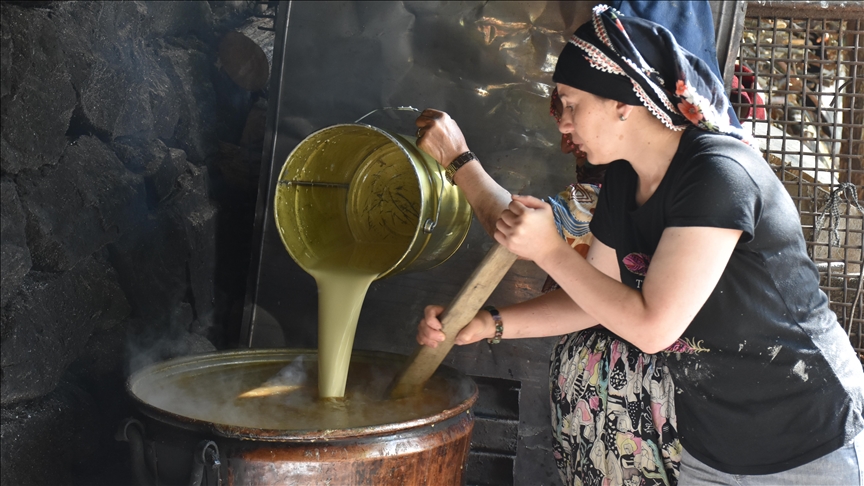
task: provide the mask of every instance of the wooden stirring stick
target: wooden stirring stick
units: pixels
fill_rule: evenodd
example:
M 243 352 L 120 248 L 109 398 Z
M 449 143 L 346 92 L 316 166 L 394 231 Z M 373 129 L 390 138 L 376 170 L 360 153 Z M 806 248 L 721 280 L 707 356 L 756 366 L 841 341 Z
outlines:
M 394 379 L 390 386 L 390 397 L 395 399 L 412 395 L 422 390 L 422 386 L 434 373 L 454 344 L 455 337 L 475 316 L 495 288 L 518 257 L 496 242 L 463 286 L 455 298 L 439 317 L 446 339 L 435 348 L 420 346 L 410 358 L 407 365 Z

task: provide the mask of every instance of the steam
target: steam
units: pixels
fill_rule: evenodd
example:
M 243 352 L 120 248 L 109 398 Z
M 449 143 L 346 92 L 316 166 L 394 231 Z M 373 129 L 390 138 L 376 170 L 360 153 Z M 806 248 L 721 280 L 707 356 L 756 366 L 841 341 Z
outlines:
M 317 355 L 310 354 L 290 357 L 284 361 L 250 362 L 244 363 L 233 360 L 201 367 L 156 368 L 154 373 L 141 373 L 132 385 L 132 393 L 148 404 L 171 413 L 207 422 L 242 428 L 290 431 L 320 431 L 349 429 L 407 422 L 438 414 L 466 398 L 453 401 L 455 391 L 447 380 L 434 377 L 427 384 L 427 391 L 401 400 L 388 400 L 384 392 L 395 372 L 391 363 L 371 364 L 352 360 L 352 368 L 356 370 L 349 379 L 345 399 L 319 399 L 317 387 Z M 266 387 L 286 387 L 278 393 L 269 393 Z M 241 397 L 244 393 L 262 389 L 266 391 L 256 395 Z
M 306 383 L 307 375 L 304 362 L 306 356 L 300 355 L 292 362 L 280 370 L 277 375 L 265 381 L 261 386 L 287 386 L 298 385 L 302 386 Z
M 190 332 L 190 329 L 197 329 L 202 319 L 195 319 L 192 305 L 188 303 L 181 303 L 167 318 L 162 326 L 147 326 L 146 322 L 139 322 L 129 326 L 130 332 L 126 340 L 127 376 L 151 365 L 173 358 L 216 351 L 215 346 L 204 336 L 196 332 Z
M 278 372 L 274 377 L 269 379 L 258 387 L 240 394 L 237 398 L 256 398 L 280 394 L 290 393 L 298 390 L 307 384 L 306 380 L 307 374 L 303 366 L 303 356 L 300 356 L 293 362 Z

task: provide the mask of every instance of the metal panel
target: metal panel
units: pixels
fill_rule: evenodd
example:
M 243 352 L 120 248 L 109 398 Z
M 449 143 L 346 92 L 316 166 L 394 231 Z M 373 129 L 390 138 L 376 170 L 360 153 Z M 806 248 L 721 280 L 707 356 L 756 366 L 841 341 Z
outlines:
M 250 347 L 290 347 L 313 348 L 317 346 L 317 294 L 315 282 L 292 261 L 280 240 L 273 221 L 272 202 L 276 177 L 291 149 L 312 132 L 333 124 L 350 123 L 381 107 L 434 107 L 448 112 L 459 122 L 473 151 L 477 153 L 487 171 L 510 192 L 546 196 L 557 192 L 576 179 L 573 158 L 558 151 L 560 136 L 548 110 L 552 70 L 566 39 L 588 16 L 592 2 L 291 2 L 279 4 L 265 151 L 256 217 L 256 236 L 242 334 Z M 515 484 L 557 484 L 559 480 L 552 456 L 548 396 L 548 360 L 555 338 L 456 347 L 444 363 L 473 375 L 520 381 L 518 435 L 514 476 Z M 363 305 L 354 348 L 410 354 L 416 348 L 414 334 L 425 304 L 449 302 L 493 243 L 478 224 L 473 225 L 464 244 L 449 261 L 429 271 L 398 275 L 373 283 Z M 488 301 L 501 306 L 537 296 L 546 275 L 531 263 L 518 260 Z M 384 110 L 362 120 L 366 124 L 413 135 L 413 112 Z M 728 52 L 728 46 L 718 46 L 718 52 Z
M 735 0 L 731 1 L 711 2 L 712 12 L 714 18 L 715 32 L 715 44 L 717 48 L 718 63 L 724 76 L 724 84 L 727 93 L 730 91 L 735 61 L 742 34 L 743 20 L 747 10 L 747 2 L 743 0 Z

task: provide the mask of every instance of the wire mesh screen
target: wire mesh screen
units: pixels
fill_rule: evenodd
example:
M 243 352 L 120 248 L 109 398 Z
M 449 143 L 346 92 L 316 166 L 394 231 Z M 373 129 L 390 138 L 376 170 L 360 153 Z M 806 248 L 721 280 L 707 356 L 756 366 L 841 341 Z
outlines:
M 864 49 L 862 42 L 864 23 L 864 2 L 852 2 L 840 8 L 800 9 L 769 2 L 749 5 L 733 80 L 731 99 L 743 126 L 750 131 L 765 157 L 795 201 L 810 255 L 820 269 L 821 285 L 860 358 L 864 363 L 864 298 L 862 294 L 862 230 L 864 191 Z

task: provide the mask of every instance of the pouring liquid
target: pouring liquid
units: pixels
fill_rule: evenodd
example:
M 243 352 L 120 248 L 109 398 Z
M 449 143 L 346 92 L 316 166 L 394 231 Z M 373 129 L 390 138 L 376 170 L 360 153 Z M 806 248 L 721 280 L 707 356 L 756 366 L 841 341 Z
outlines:
M 361 308 L 370 284 L 399 261 L 410 246 L 418 227 L 421 196 L 414 172 L 404 155 L 395 145 L 386 145 L 370 153 L 360 165 L 347 189 L 327 187 L 296 187 L 296 191 L 310 191 L 309 199 L 333 201 L 334 205 L 344 203 L 338 210 L 342 218 L 334 218 L 331 223 L 340 227 L 336 232 L 345 233 L 341 222 L 347 222 L 350 236 L 344 239 L 345 245 L 321 250 L 321 256 L 305 266 L 306 271 L 315 278 L 319 292 L 319 322 L 318 327 L 319 349 L 319 398 L 338 398 L 344 396 L 354 338 Z M 330 191 L 333 197 L 321 198 L 322 191 Z M 341 192 L 337 197 L 332 191 Z
M 378 277 L 379 271 L 350 265 L 351 257 L 358 253 L 363 254 L 363 249 L 358 249 L 354 244 L 345 248 L 307 270 L 315 279 L 318 286 L 319 312 L 318 316 L 319 384 L 319 398 L 335 398 L 344 396 L 350 360 L 359 314 L 369 286 Z

